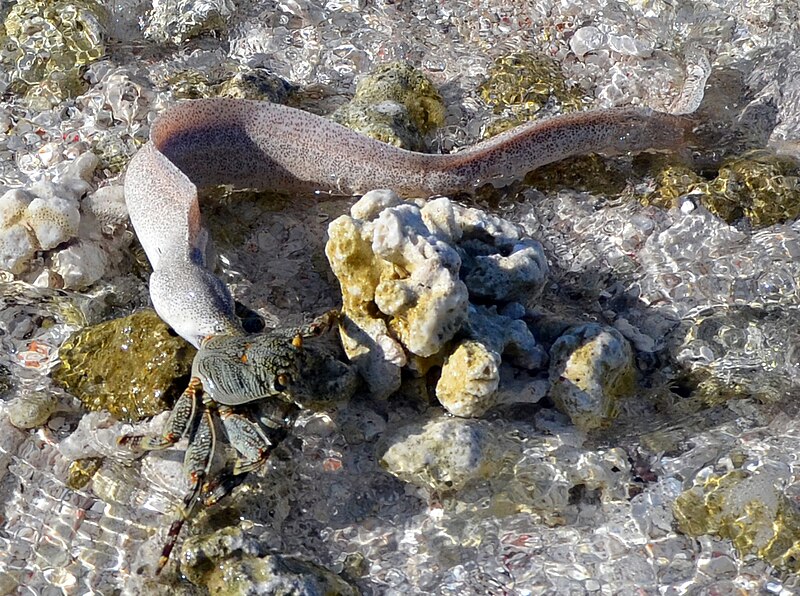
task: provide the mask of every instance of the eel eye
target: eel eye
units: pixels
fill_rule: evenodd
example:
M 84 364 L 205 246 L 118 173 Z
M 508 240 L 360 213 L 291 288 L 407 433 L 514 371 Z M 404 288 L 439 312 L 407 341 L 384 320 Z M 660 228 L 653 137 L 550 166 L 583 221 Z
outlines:
M 290 376 L 286 374 L 279 374 L 276 378 L 273 385 L 274 390 L 278 392 L 282 392 L 286 390 L 291 382 Z

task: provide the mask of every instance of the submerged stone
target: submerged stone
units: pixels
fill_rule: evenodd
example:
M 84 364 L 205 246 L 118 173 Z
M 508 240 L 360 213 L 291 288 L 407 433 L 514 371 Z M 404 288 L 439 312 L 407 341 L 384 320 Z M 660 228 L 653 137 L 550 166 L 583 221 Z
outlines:
M 120 420 L 134 421 L 151 416 L 169 408 L 186 386 L 195 350 L 181 338 L 173 334 L 152 310 L 144 310 L 123 318 L 104 322 L 78 331 L 63 344 L 60 350 L 61 366 L 52 373 L 54 381 L 81 400 L 90 411 L 107 410 Z
M 547 56 L 539 56 L 526 52 L 518 52 L 498 58 L 490 70 L 487 79 L 478 89 L 481 98 L 497 114 L 506 114 L 506 117 L 486 127 L 485 136 L 493 136 L 534 118 L 537 113 L 551 104 L 562 112 L 568 112 L 583 109 L 583 94 L 579 88 L 568 85 L 558 63 Z
M 2 397 L 12 388 L 13 384 L 13 380 L 11 372 L 5 364 L 0 364 L 0 397 Z
M 451 508 L 477 516 L 503 516 L 526 512 L 563 525 L 565 517 L 577 515 L 582 493 L 589 500 L 611 502 L 626 498 L 631 476 L 627 455 L 622 448 L 592 451 L 583 447 L 578 433 L 568 427 L 551 426 L 547 432 L 540 432 L 527 423 L 511 422 L 497 418 L 492 420 L 470 420 L 443 416 L 437 419 L 412 421 L 384 439 L 386 446 L 379 455 L 381 465 L 391 474 L 431 493 L 446 510 Z
M 764 403 L 780 403 L 792 397 L 791 381 L 796 371 L 796 355 L 800 340 L 797 330 L 800 323 L 800 314 L 794 309 L 753 305 L 735 305 L 706 310 L 685 323 L 685 332 L 672 350 L 673 357 L 688 371 L 688 379 L 696 388 L 695 395 L 701 404 L 713 406 L 722 404 L 732 399 L 754 399 Z
M 490 426 L 482 422 L 455 418 L 443 418 L 429 421 L 420 426 L 417 422 L 404 427 L 388 440 L 390 445 L 381 456 L 381 465 L 393 475 L 405 481 L 441 493 L 460 489 L 469 483 L 490 478 L 497 470 L 497 464 L 504 450 L 502 441 L 492 435 Z
M 293 88 L 291 84 L 274 74 L 263 68 L 253 68 L 239 72 L 217 86 L 216 91 L 219 96 L 241 99 L 264 100 L 276 103 L 286 103 Z
M 172 73 L 164 82 L 171 91 L 174 98 L 178 100 L 201 99 L 215 96 L 213 79 L 208 73 L 197 70 L 187 69 Z
M 360 133 L 393 145 L 407 149 L 421 151 L 425 149 L 424 135 L 444 123 L 444 105 L 441 97 L 432 82 L 407 62 L 393 62 L 381 65 L 358 83 L 355 95 L 351 101 L 337 110 L 332 116 L 333 120 Z
M 181 555 L 181 572 L 194 584 L 207 587 L 211 595 L 256 596 L 260 594 L 350 596 L 356 596 L 359 592 L 339 576 L 317 564 L 294 557 L 270 553 L 258 540 L 247 536 L 238 528 L 228 527 L 208 535 L 189 538 L 185 541 Z
M 734 469 L 722 475 L 710 474 L 698 474 L 693 487 L 679 495 L 674 504 L 674 512 L 680 531 L 692 536 L 715 535 L 731 540 L 741 555 L 754 554 L 775 566 L 792 573 L 800 572 L 800 507 L 784 494 L 781 486 L 788 471 L 763 465 L 754 470 Z
M 58 403 L 56 396 L 51 393 L 43 392 L 35 392 L 31 394 L 23 394 L 10 402 L 8 412 L 9 419 L 14 426 L 21 429 L 29 429 L 39 427 L 45 423 L 56 409 Z
M 175 99 L 200 99 L 214 96 L 266 101 L 283 104 L 287 102 L 293 89 L 290 83 L 262 68 L 245 68 L 233 62 L 224 61 L 220 64 L 204 69 L 182 68 L 163 74 L 157 81 L 159 87 L 168 88 Z
M 565 188 L 602 195 L 616 196 L 621 194 L 626 188 L 630 174 L 622 168 L 618 161 L 598 155 L 590 155 L 573 157 L 539 167 L 526 175 L 524 179 L 524 184 L 547 194 L 555 194 Z
M 68 98 L 75 97 L 85 91 L 87 85 L 82 76 L 84 67 L 105 55 L 106 51 L 104 40 L 108 15 L 102 4 L 93 0 L 19 0 L 12 8 L 5 20 L 6 42 L 2 62 L 10 69 L 12 89 L 24 94 L 29 103 L 36 109 L 46 109 Z
M 66 481 L 67 486 L 74 490 L 80 490 L 86 486 L 100 468 L 104 458 L 94 457 L 88 457 L 83 459 L 75 460 L 70 464 Z
M 144 36 L 155 42 L 161 43 L 170 42 L 177 44 L 205 34 L 212 34 L 221 35 L 227 32 L 229 19 L 235 11 L 236 7 L 233 0 L 206 0 L 199 2 L 192 0 L 153 0 L 153 6 L 148 23 L 144 30 Z
M 14 574 L 4 571 L 0 573 L 0 594 L 4 595 L 8 595 L 16 593 L 20 586 L 19 578 Z
M 678 207 L 680 197 L 688 195 L 696 199 L 710 211 L 729 224 L 745 216 L 758 228 L 796 219 L 800 214 L 800 164 L 791 158 L 762 151 L 728 159 L 722 164 L 715 178 L 709 179 L 698 174 L 687 166 L 671 164 L 659 172 L 656 179 L 656 190 L 645 198 L 645 202 L 668 208 Z
M 550 394 L 559 409 L 570 417 L 574 424 L 584 430 L 590 430 L 604 425 L 615 416 L 617 398 L 630 392 L 634 384 L 635 374 L 631 347 L 625 338 L 616 329 L 608 328 L 592 323 L 569 328 L 551 347 L 550 381 L 552 385 Z

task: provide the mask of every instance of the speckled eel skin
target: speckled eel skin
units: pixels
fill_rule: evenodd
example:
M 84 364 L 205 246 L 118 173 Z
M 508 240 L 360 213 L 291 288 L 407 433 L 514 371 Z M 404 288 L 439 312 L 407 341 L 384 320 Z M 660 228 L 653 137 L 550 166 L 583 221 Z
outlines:
M 519 177 L 535 168 L 570 156 L 592 152 L 615 153 L 682 147 L 689 124 L 687 118 L 640 108 L 618 108 L 570 114 L 523 125 L 455 154 L 438 155 L 410 152 L 373 140 L 311 113 L 272 103 L 232 99 L 206 99 L 179 103 L 160 116 L 151 129 L 150 141 L 131 160 L 125 179 L 125 194 L 131 221 L 153 267 L 149 290 L 156 311 L 176 332 L 196 346 L 206 336 L 244 333 L 233 311 L 233 298 L 225 285 L 206 268 L 207 231 L 201 225 L 197 187 L 229 183 L 237 188 L 264 188 L 289 191 L 325 191 L 341 195 L 351 195 L 385 187 L 409 197 L 424 197 L 468 190 L 480 184 Z

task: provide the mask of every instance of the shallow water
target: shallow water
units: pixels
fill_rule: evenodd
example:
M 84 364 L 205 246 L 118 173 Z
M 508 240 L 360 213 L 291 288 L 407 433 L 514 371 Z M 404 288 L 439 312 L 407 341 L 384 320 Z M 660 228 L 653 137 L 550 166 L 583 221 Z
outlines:
M 297 552 L 338 572 L 363 557 L 356 583 L 365 593 L 498 594 L 583 593 L 794 593 L 799 576 L 735 549 L 732 541 L 709 532 L 696 538 L 678 532 L 672 506 L 680 492 L 737 469 L 762 479 L 742 489 L 756 501 L 797 503 L 798 408 L 792 403 L 800 385 L 797 326 L 799 226 L 793 219 L 755 230 L 741 219 L 730 225 L 706 211 L 690 193 L 670 210 L 623 199 L 654 188 L 653 172 L 624 156 L 614 165 L 625 179 L 623 196 L 605 194 L 592 186 L 520 189 L 478 200 L 522 224 L 546 246 L 553 283 L 538 307 L 549 312 L 612 324 L 634 343 L 645 388 L 624 404 L 614 428 L 586 437 L 549 409 L 509 408 L 481 423 L 508 451 L 495 478 L 451 495 L 435 495 L 389 476 L 375 461 L 382 440 L 411 418 L 434 415 L 415 402 L 372 405 L 366 398 L 328 413 L 306 414 L 264 472 L 253 474 L 231 499 L 193 524 L 191 531 L 205 531 L 233 519 L 278 552 Z M 495 113 L 479 93 L 496 59 L 521 50 L 553 59 L 584 107 L 636 104 L 678 112 L 698 107 L 708 144 L 694 158 L 711 171 L 725 157 L 758 145 L 796 156 L 800 116 L 800 11 L 794 2 L 776 1 L 434 1 L 161 1 L 153 11 L 148 0 L 104 0 L 105 57 L 81 71 L 81 93 L 46 105 L 24 94 L 9 67 L 0 73 L 0 187 L 25 187 L 58 171 L 58 161 L 83 144 L 102 156 L 91 186 L 112 182 L 144 139 L 153 116 L 176 98 L 206 94 L 214 83 L 245 67 L 263 68 L 302 88 L 302 107 L 326 114 L 347 101 L 360 77 L 385 61 L 407 59 L 435 81 L 446 104 L 445 124 L 427 140 L 432 151 L 447 150 L 477 141 L 497 119 L 520 117 L 513 106 Z M 10 386 L 0 396 L 0 594 L 145 593 L 156 590 L 148 576 L 181 494 L 179 453 L 152 454 L 138 467 L 113 442 L 123 425 L 101 414 L 86 415 L 76 400 L 54 387 L 47 376 L 69 331 L 145 304 L 145 277 L 132 258 L 114 263 L 90 292 L 40 290 L 4 281 L 0 295 L 0 360 Z M 226 279 L 238 299 L 273 323 L 300 321 L 301 313 L 333 306 L 340 297 L 321 252 L 325 225 L 347 208 L 347 200 L 312 203 L 255 198 L 231 209 L 225 202 L 209 211 Z M 44 392 L 57 396 L 57 408 L 46 424 L 22 432 L 9 422 L 11 403 Z M 106 457 L 90 484 L 78 491 L 65 486 L 70 461 L 81 456 Z M 565 103 L 552 93 L 540 113 L 558 112 Z M 80 422 L 85 444 L 64 443 Z M 188 592 L 172 567 L 163 577 Z M 201 9 L 212 6 L 223 16 L 204 20 Z M 196 21 L 214 30 L 197 36 Z

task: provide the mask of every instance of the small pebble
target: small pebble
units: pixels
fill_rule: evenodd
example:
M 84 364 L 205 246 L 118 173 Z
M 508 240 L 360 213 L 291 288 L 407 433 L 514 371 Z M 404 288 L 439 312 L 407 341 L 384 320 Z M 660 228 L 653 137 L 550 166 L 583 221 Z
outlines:
M 695 203 L 690 199 L 686 198 L 681 202 L 680 208 L 681 212 L 688 215 L 693 212 L 696 208 Z
M 577 57 L 582 58 L 587 54 L 596 50 L 604 44 L 605 40 L 605 36 L 597 27 L 591 26 L 586 26 L 577 30 L 569 41 L 570 48 Z
M 9 419 L 13 425 L 21 429 L 29 429 L 38 427 L 45 423 L 56 408 L 57 404 L 56 396 L 43 392 L 22 396 L 15 399 L 10 403 L 8 413 Z
M 499 458 L 498 445 L 489 432 L 489 427 L 480 422 L 455 418 L 441 418 L 423 423 L 415 423 L 402 428 L 390 441 L 390 445 L 381 457 L 381 463 L 389 473 L 405 481 L 440 492 L 460 489 L 468 483 L 486 477 L 495 471 L 494 462 Z

